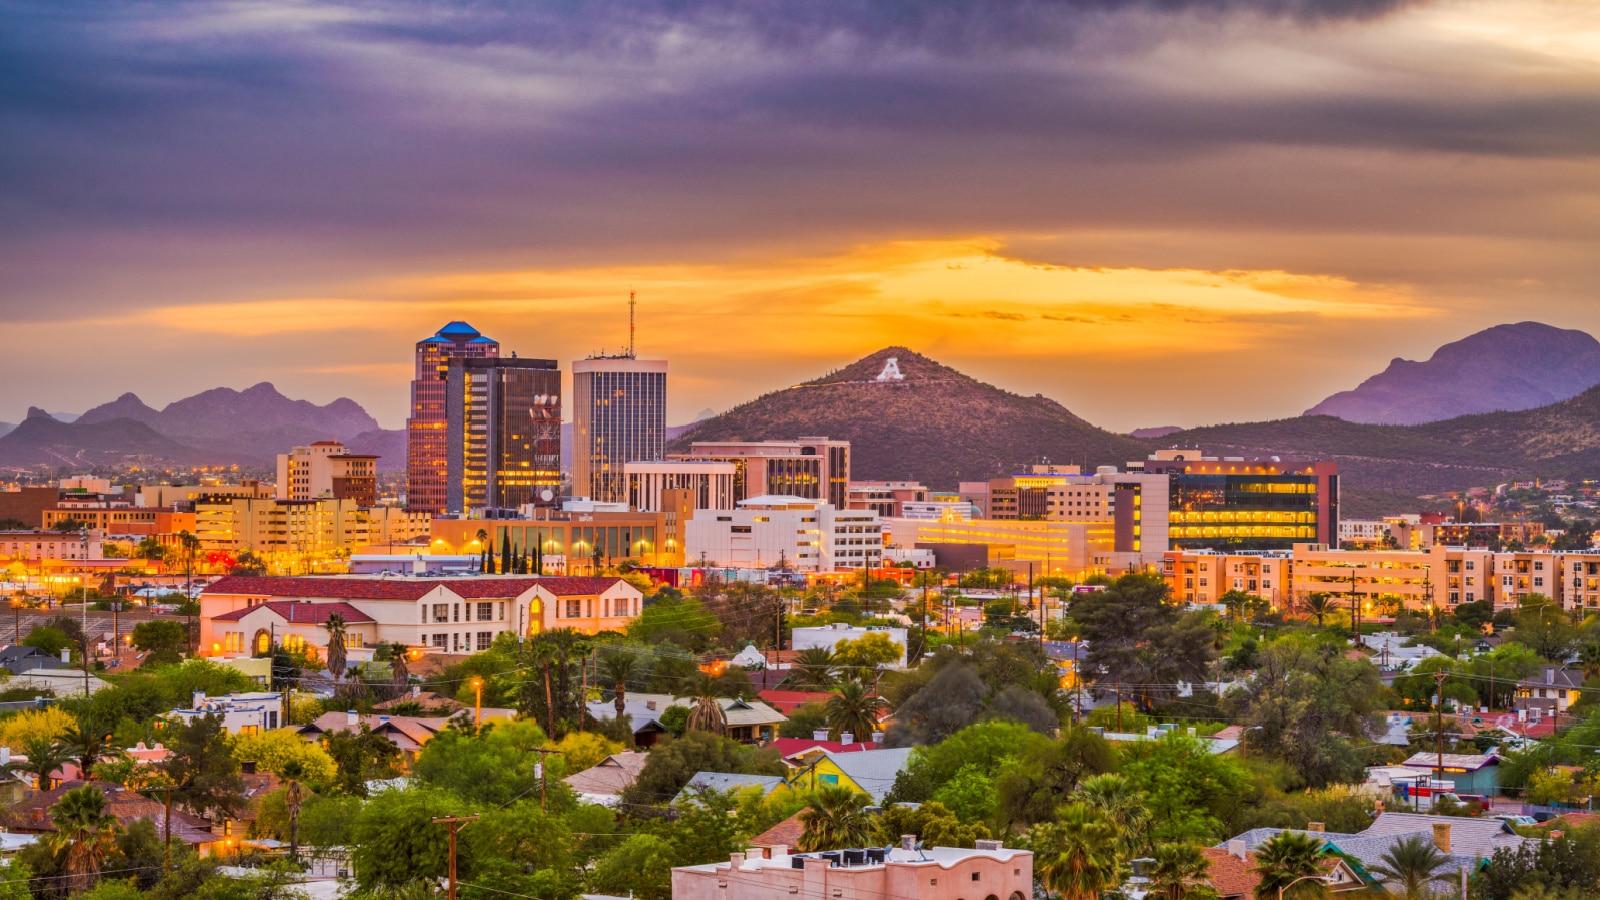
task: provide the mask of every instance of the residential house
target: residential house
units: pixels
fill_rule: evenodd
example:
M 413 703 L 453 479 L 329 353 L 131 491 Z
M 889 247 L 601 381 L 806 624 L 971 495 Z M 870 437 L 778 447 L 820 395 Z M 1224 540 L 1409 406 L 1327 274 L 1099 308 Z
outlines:
M 406 710 L 415 709 L 423 716 L 450 716 L 461 711 L 465 707 L 453 698 L 436 692 L 422 691 L 420 685 L 413 685 L 408 692 L 400 696 L 373 704 L 372 709 L 376 712 L 390 714 L 402 709 Z
M 562 779 L 578 796 L 583 803 L 612 807 L 619 805 L 622 793 L 636 781 L 648 759 L 648 754 L 634 751 L 626 751 L 608 756 L 594 766 Z
M 1544 665 L 1532 676 L 1518 683 L 1516 690 L 1515 707 L 1530 710 L 1530 717 L 1552 717 L 1567 710 L 1581 699 L 1584 677 L 1581 670 L 1562 666 Z
M 31 670 L 42 669 L 64 669 L 68 666 L 54 655 L 35 647 L 13 645 L 0 649 L 0 668 L 6 669 L 13 675 L 20 675 Z
M 184 723 L 206 716 L 217 716 L 221 718 L 223 727 L 229 734 L 254 734 L 277 729 L 282 719 L 283 695 L 273 692 L 233 692 L 223 697 L 208 697 L 199 691 L 193 695 L 192 707 L 173 710 L 172 715 Z
M 696 799 L 701 795 L 714 791 L 724 793 L 732 791 L 742 792 L 747 789 L 759 789 L 764 799 L 786 784 L 783 776 L 770 776 L 698 771 L 671 801 L 671 805 L 679 805 Z
M 828 692 L 769 689 L 758 692 L 757 697 L 775 708 L 786 716 L 792 715 L 795 709 L 806 703 L 825 703 L 835 695 Z
M 264 655 L 274 644 L 324 657 L 328 638 L 324 623 L 337 612 L 346 623 L 344 642 L 349 660 L 369 660 L 379 643 L 399 644 L 429 653 L 470 653 L 488 649 L 497 635 L 508 632 L 525 635 L 567 627 L 588 634 L 623 629 L 639 615 L 643 593 L 625 581 L 616 577 L 516 576 L 469 575 L 452 577 L 368 576 L 281 577 L 229 576 L 217 580 L 201 594 L 200 649 L 203 656 L 232 658 Z
M 70 779 L 47 791 L 36 792 L 0 814 L 0 827 L 9 832 L 39 835 L 54 834 L 57 830 L 49 810 L 68 792 L 87 786 L 95 787 L 105 795 L 108 813 L 124 828 L 141 819 L 154 821 L 158 837 L 164 841 L 167 837 L 165 805 L 115 784 Z M 171 817 L 171 839 L 192 845 L 201 855 L 227 852 L 228 838 L 211 832 L 204 821 L 175 809 Z
M 1223 900 L 1256 900 L 1256 889 L 1261 878 L 1255 871 L 1258 862 L 1255 850 L 1248 848 L 1243 840 L 1231 840 L 1221 847 L 1205 848 L 1202 853 L 1208 864 L 1207 883 L 1214 888 Z M 1322 861 L 1322 879 L 1329 894 L 1363 890 L 1368 883 L 1348 861 L 1331 854 Z
M 1361 835 L 1369 836 L 1418 833 L 1424 831 L 1440 835 L 1436 842 L 1442 851 L 1481 861 L 1492 856 L 1495 850 L 1503 848 L 1516 849 L 1531 840 L 1517 835 L 1506 822 L 1496 819 L 1450 816 L 1438 816 L 1384 811 Z
M 9 690 L 23 689 L 52 692 L 57 698 L 91 695 L 106 687 L 108 683 L 92 675 L 86 678 L 83 669 L 59 668 L 37 668 L 28 670 L 10 679 L 6 684 Z
M 792 789 L 800 791 L 813 791 L 824 785 L 842 784 L 871 797 L 874 805 L 881 805 L 884 797 L 892 788 L 897 777 L 909 760 L 913 748 L 886 748 L 871 752 L 825 752 L 805 767 L 791 776 L 788 782 Z
M 766 745 L 771 749 L 775 750 L 793 770 L 803 769 L 826 753 L 845 753 L 862 752 L 883 749 L 882 732 L 874 733 L 874 740 L 847 743 L 828 740 L 828 731 L 817 731 L 811 739 L 779 738 Z
M 655 745 L 669 730 L 659 722 L 660 715 L 675 702 L 675 698 L 665 695 L 649 695 L 644 699 L 638 699 L 637 695 L 630 694 L 625 697 L 623 713 L 629 720 L 635 747 L 647 749 Z M 614 702 L 602 701 L 592 701 L 585 704 L 588 715 L 597 722 L 608 721 L 617 717 Z
M 1240 850 L 1252 854 L 1263 845 L 1285 831 L 1312 836 L 1324 842 L 1323 852 L 1340 856 L 1359 877 L 1358 883 L 1370 884 L 1383 880 L 1375 871 L 1384 865 L 1383 859 L 1401 840 L 1419 838 L 1435 844 L 1447 856 L 1447 863 L 1441 870 L 1441 878 L 1434 883 L 1435 889 L 1441 891 L 1458 882 L 1461 868 L 1475 869 L 1481 861 L 1469 853 L 1451 853 L 1450 829 L 1437 824 L 1433 827 L 1424 827 L 1352 834 L 1328 832 L 1314 828 L 1305 830 L 1266 828 L 1253 829 L 1206 851 L 1211 859 L 1222 852 L 1237 859 Z M 1222 870 L 1227 871 L 1237 864 L 1224 861 Z
M 1478 794 L 1492 796 L 1498 794 L 1498 770 L 1500 759 L 1496 754 L 1457 754 L 1447 753 L 1442 755 L 1443 772 L 1440 772 L 1441 757 L 1438 753 L 1418 752 L 1401 763 L 1403 767 L 1433 774 L 1436 779 L 1447 779 L 1453 781 L 1455 793 Z
M 986 896 L 1001 900 L 1026 900 L 1033 896 L 1033 853 L 1004 847 L 999 841 L 984 840 L 974 849 L 940 847 L 918 850 L 913 847 L 845 849 L 798 855 L 785 846 L 772 846 L 770 851 L 751 845 L 747 852 L 735 852 L 725 861 L 672 869 L 672 900 L 764 900 L 791 895 L 809 898 L 917 898 L 921 900 L 954 900 Z
M 739 698 L 719 698 L 727 726 L 727 738 L 746 743 L 765 743 L 776 738 L 778 727 L 787 720 L 786 716 L 764 702 Z M 636 747 L 651 747 L 667 729 L 659 723 L 659 717 L 668 708 L 675 705 L 691 708 L 696 704 L 693 699 L 664 694 L 626 694 L 624 708 L 634 732 Z M 603 701 L 593 701 L 587 704 L 588 714 L 597 721 L 613 719 L 616 715 L 615 704 Z
M 354 711 L 342 712 L 326 712 L 308 725 L 299 726 L 295 729 L 309 741 L 317 741 L 322 735 L 332 732 L 354 732 L 365 726 L 372 732 L 386 738 L 398 748 L 407 766 L 414 762 L 422 747 L 434 736 L 449 727 L 451 719 L 447 717 L 422 717 L 379 715 L 361 715 Z M 484 719 L 512 719 L 516 713 L 513 709 L 484 708 L 481 713 Z

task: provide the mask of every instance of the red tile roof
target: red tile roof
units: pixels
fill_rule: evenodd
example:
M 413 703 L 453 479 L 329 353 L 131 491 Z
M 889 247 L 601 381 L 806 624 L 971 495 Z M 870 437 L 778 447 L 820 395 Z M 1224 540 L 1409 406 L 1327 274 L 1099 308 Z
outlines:
M 748 846 L 767 848 L 782 846 L 792 850 L 796 848 L 805 828 L 800 819 L 802 810 L 746 842 Z
M 256 606 L 242 608 L 214 617 L 214 621 L 237 621 L 263 607 L 269 610 L 287 622 L 322 625 L 327 622 L 331 615 L 338 614 L 348 623 L 371 623 L 377 620 L 346 602 L 320 603 L 301 601 L 270 601 Z
M 818 748 L 833 752 L 860 752 L 881 749 L 883 745 L 870 742 L 854 742 L 847 744 L 840 742 L 810 739 L 779 738 L 771 742 L 770 747 L 778 752 L 781 757 L 787 758 L 795 754 Z
M 808 702 L 825 702 L 835 695 L 826 692 L 798 691 L 767 689 L 757 693 L 760 698 L 786 715 L 791 714 L 796 707 Z
M 536 586 L 542 587 L 557 596 L 589 595 L 603 592 L 622 580 L 614 577 L 551 576 L 547 577 L 461 577 L 445 579 L 392 577 L 377 578 L 264 576 L 226 576 L 212 583 L 204 592 L 210 594 L 239 594 L 261 596 L 416 601 L 441 586 L 466 600 L 507 599 L 519 596 Z
M 1256 886 L 1260 883 L 1260 876 L 1251 870 L 1256 866 L 1255 852 L 1246 851 L 1244 860 L 1221 848 L 1205 848 L 1201 851 L 1209 864 L 1208 880 L 1224 899 L 1236 897 L 1253 898 Z
M 164 836 L 165 805 L 114 784 L 73 780 L 61 783 L 49 791 L 35 793 L 0 815 L 0 824 L 19 833 L 48 833 L 56 831 L 49 809 L 70 791 L 90 785 L 101 790 L 107 800 L 107 811 L 124 827 L 140 819 L 149 819 L 154 822 L 159 836 Z M 178 810 L 172 812 L 172 837 L 193 844 L 202 844 L 216 842 L 220 837 L 204 829 L 202 822 Z

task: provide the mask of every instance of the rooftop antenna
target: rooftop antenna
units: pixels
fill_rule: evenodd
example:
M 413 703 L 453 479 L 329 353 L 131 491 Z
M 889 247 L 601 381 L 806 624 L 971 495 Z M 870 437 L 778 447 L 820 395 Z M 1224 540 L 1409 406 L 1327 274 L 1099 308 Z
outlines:
M 635 333 L 635 319 L 636 293 L 630 290 L 629 307 L 629 335 L 628 358 L 635 358 L 635 345 L 634 341 Z

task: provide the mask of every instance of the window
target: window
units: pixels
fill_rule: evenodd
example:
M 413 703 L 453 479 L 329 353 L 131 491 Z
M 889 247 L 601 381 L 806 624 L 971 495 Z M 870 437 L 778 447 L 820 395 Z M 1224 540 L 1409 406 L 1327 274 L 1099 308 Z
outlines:
M 488 631 L 479 631 L 477 635 L 476 649 L 479 651 L 484 651 L 489 649 L 493 639 L 493 633 Z
M 452 612 L 454 621 L 460 621 L 460 604 L 452 604 Z
M 577 618 L 581 617 L 581 600 L 568 600 L 565 605 L 566 607 L 566 618 Z
M 477 621 L 489 621 L 493 619 L 494 605 L 492 602 L 481 602 L 477 604 Z
M 254 725 L 247 725 L 240 728 L 238 733 L 241 735 L 256 735 L 260 733 L 260 726 Z
M 433 604 L 433 622 L 438 623 L 444 623 L 449 621 L 449 608 L 448 604 Z

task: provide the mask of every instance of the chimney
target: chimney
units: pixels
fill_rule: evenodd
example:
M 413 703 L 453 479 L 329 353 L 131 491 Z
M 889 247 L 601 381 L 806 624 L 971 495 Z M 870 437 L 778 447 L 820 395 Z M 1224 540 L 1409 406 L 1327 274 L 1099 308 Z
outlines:
M 196 690 L 192 696 L 192 708 L 198 710 L 203 706 L 206 696 L 204 692 Z
M 854 734 L 851 732 L 843 732 L 841 735 L 841 743 L 848 745 L 854 743 Z
M 913 834 L 901 835 L 901 849 L 910 852 L 914 852 L 917 840 L 917 836 Z
M 412 685 L 410 689 L 410 696 L 414 698 L 420 697 L 421 689 L 421 685 Z
M 829 731 L 825 729 L 818 729 L 813 731 L 813 740 L 820 741 L 827 741 L 829 736 Z
M 360 723 L 360 719 L 358 711 L 354 710 L 347 710 L 347 726 L 351 728 L 358 728 Z
M 657 702 L 653 700 L 650 700 L 645 703 L 647 709 L 653 711 L 657 709 Z
M 745 860 L 745 854 L 741 852 L 732 852 L 730 855 L 730 867 L 733 869 L 739 869 L 743 864 Z
M 1435 822 L 1433 826 L 1433 841 L 1438 850 L 1442 853 L 1447 854 L 1451 853 L 1451 823 Z
M 1245 841 L 1237 839 L 1227 841 L 1227 852 L 1231 855 L 1241 860 L 1245 860 L 1247 851 Z
M 979 851 L 1000 851 L 1003 847 L 1003 842 L 999 840 L 975 840 L 975 849 Z
M 44 819 L 44 815 L 45 811 L 43 807 L 36 806 L 29 809 L 29 816 L 31 824 L 41 824 Z
M 759 847 L 748 847 L 745 853 L 746 860 L 758 860 L 766 858 L 763 849 Z
M 0 747 L 0 765 L 9 764 L 11 752 L 9 746 Z
M 1324 822 L 1308 822 L 1306 831 L 1317 833 L 1325 833 L 1326 830 Z

